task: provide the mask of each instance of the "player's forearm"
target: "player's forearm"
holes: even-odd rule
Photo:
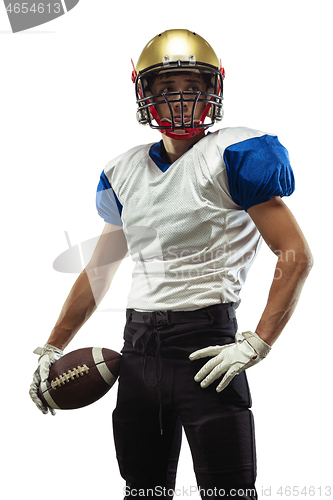
[[[93,313],[109,288],[109,284],[106,280],[100,279],[93,280],[90,274],[89,278],[85,269],[79,276],[72,288],[64,304],[59,317],[55,325],[47,342],[61,349],[65,348],[73,338],[78,331]]]
[[[292,315],[299,299],[303,286],[312,266],[312,258],[311,254],[308,250],[301,252],[294,252],[290,251],[282,252],[278,260],[272,285],[269,294],[267,304],[255,332],[268,344],[271,345],[275,342]]]

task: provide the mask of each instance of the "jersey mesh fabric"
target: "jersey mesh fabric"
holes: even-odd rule
[[[121,218],[130,253],[135,265],[133,272],[132,286],[128,298],[127,307],[143,311],[162,310],[194,310],[218,303],[239,301],[239,294],[260,245],[260,235],[252,220],[241,205],[234,200],[229,187],[229,176],[223,156],[229,146],[255,137],[260,138],[267,134],[249,129],[223,129],[201,140],[163,172],[149,155],[150,145],[140,146],[131,150],[107,165],[104,174],[117,198],[117,204],[122,206]],[[237,162],[234,154],[231,168],[234,173]],[[276,191],[270,186],[267,191],[270,198]],[[271,165],[272,170],[279,167]]]

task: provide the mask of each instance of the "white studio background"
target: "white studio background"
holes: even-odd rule
[[[277,133],[281,141],[289,150],[297,184],[296,192],[286,202],[295,215],[309,242],[315,258],[315,265],[307,282],[296,312],[266,361],[248,372],[252,393],[257,439],[259,495],[284,498],[273,493],[280,486],[316,487],[315,499],[324,496],[324,486],[332,485],[330,397],[330,352],[332,348],[331,298],[330,199],[332,162],[330,153],[332,104],[331,93],[331,6],[329,1],[213,0],[206,5],[171,1],[160,6],[131,1],[115,3],[105,0],[82,0],[72,11],[48,24],[12,35],[4,7],[0,6],[1,81],[0,108],[1,145],[2,285],[2,449],[3,461],[1,486],[6,500],[15,500],[28,497],[66,500],[83,496],[122,498],[123,482],[119,475],[113,444],[111,416],[115,404],[116,388],[92,406],[72,412],[57,412],[56,417],[43,416],[30,401],[28,390],[37,362],[33,349],[45,343],[77,274],[58,273],[53,268],[53,260],[67,249],[66,230],[72,246],[98,235],[104,226],[95,209],[95,192],[101,171],[109,160],[137,144],[159,141],[159,133],[138,125],[135,118],[136,105],[131,77],[131,57],[136,61],[144,45],[158,33],[170,28],[186,28],[197,32],[212,45],[226,68],[224,127],[241,125]],[[95,314],[85,325],[67,350],[93,345],[121,350],[124,312],[115,311],[125,309],[132,266],[129,258],[120,267],[112,288]],[[238,317],[240,331],[255,328],[265,304],[275,264],[274,256],[263,246],[243,291]],[[195,487],[195,481],[189,449],[184,439],[177,484],[178,488]]]

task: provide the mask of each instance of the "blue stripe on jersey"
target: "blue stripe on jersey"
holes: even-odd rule
[[[165,149],[163,144],[163,140],[159,141],[159,142],[152,145],[149,151],[149,155],[150,157],[162,172],[165,172],[172,164],[169,163],[165,161],[161,155],[161,152],[166,150]],[[196,144],[194,143],[187,149],[189,150]],[[207,133],[210,134],[210,132]]]
[[[123,225],[121,220],[122,206],[112,188],[103,170],[100,179],[97,189],[96,198],[96,204],[97,210],[100,216],[107,222],[116,225],[121,226]]]
[[[276,136],[264,135],[264,136],[253,138],[231,145],[225,149],[224,156],[224,160],[226,167],[230,192],[233,200],[247,211],[250,207],[267,201],[274,196],[288,196],[292,194],[295,188],[294,176],[290,163],[288,152],[281,144]]]
[[[169,168],[171,164],[167,162],[162,158],[161,153],[161,151],[163,142],[161,139],[161,141],[152,145],[149,151],[149,155],[150,157],[162,172],[164,172]]]

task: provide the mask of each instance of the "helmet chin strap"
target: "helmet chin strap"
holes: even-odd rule
[[[208,128],[203,126],[199,128],[189,128],[185,129],[180,127],[175,127],[175,129],[165,128],[167,129],[160,129],[161,133],[173,139],[180,140],[184,140],[195,137],[195,136],[200,134]],[[164,125],[169,128],[171,124],[172,126],[172,121],[168,118],[163,118],[158,120],[159,127]],[[194,120],[194,123],[199,124],[201,120]]]
[[[192,138],[200,134],[208,128],[209,127],[202,127],[204,128],[188,129],[190,130],[180,129],[179,128],[180,132],[174,132],[174,130],[166,129],[160,129],[160,132],[164,135],[176,140],[184,140]],[[163,126],[163,121],[162,124]]]

